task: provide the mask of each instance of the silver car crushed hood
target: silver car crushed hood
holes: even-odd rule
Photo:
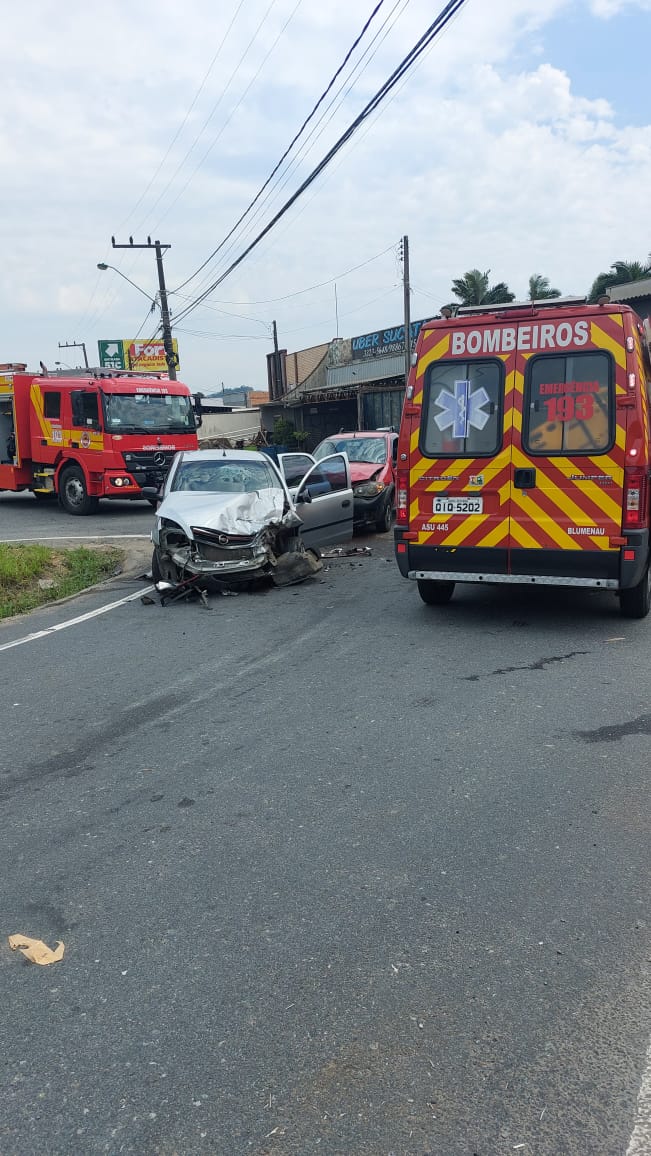
[[[170,519],[180,525],[188,537],[192,538],[192,526],[238,535],[253,535],[273,523],[289,527],[302,524],[294,508],[284,514],[286,499],[282,488],[271,487],[248,493],[208,493],[175,491],[166,496],[157,511],[158,518]]]

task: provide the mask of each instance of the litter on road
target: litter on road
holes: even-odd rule
[[[44,966],[60,961],[63,957],[65,948],[63,941],[58,941],[56,948],[52,950],[42,941],[20,934],[15,934],[8,937],[9,946],[13,950],[19,950],[29,962]]]

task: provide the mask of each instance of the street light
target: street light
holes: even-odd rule
[[[167,303],[167,298],[165,286],[160,242],[156,242],[157,260],[159,274],[160,298],[158,302],[144,291],[134,282],[114,266],[104,263],[98,263],[97,268],[102,271],[111,269],[135,288],[151,302],[151,313],[159,306],[161,310],[161,325],[163,341],[168,368],[168,375],[171,380],[176,380],[176,360],[173,345],[170,316]],[[113,237],[114,247],[121,247],[116,245]]]
[[[110,269],[114,271],[135,288],[151,302],[151,312],[153,312],[159,303],[143,290],[140,287],[117,268],[106,263],[98,263],[97,268],[102,271]]]

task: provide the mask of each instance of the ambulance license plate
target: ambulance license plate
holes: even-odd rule
[[[483,511],[483,498],[479,496],[455,497],[438,496],[434,498],[433,511],[436,514],[455,515],[468,515],[481,514]]]

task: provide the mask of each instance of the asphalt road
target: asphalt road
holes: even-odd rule
[[[163,608],[134,601],[0,653],[3,689],[0,994],[4,1086],[0,1101],[0,1153],[120,1153],[240,1156],[473,1156],[624,1156],[634,1127],[651,1026],[649,880],[649,647],[651,624],[622,621],[607,595],[551,591],[463,590],[447,608],[427,608],[395,569],[388,537],[377,539],[374,556],[333,560],[321,576],[298,587]],[[0,627],[0,647],[138,591],[124,578],[111,588]],[[62,962],[40,969],[9,950],[6,936],[18,932],[66,945]],[[142,515],[129,511],[109,517],[133,525]]]
[[[68,539],[94,537],[100,538],[127,535],[143,535],[148,537],[153,521],[153,510],[146,501],[101,501],[98,514],[85,517],[74,517],[62,510],[56,500],[39,501],[28,493],[13,494],[0,491],[0,541],[34,539],[49,544],[51,539],[62,538]]]

